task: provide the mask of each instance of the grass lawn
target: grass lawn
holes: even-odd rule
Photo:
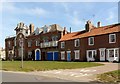
[[[9,71],[26,71],[24,72],[33,71],[42,71],[47,70],[62,69],[71,69],[80,68],[91,67],[103,65],[104,64],[100,64],[91,62],[64,62],[50,61],[24,61],[24,63],[22,64],[24,64],[23,68],[20,68],[21,64],[21,61],[3,61],[2,64],[2,70]]]
[[[116,71],[109,72],[102,74],[98,75],[98,77],[99,81],[104,82],[108,82],[112,84],[115,83],[120,82],[120,70],[116,70]]]

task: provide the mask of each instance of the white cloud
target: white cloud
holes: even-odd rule
[[[37,7],[33,8],[29,8],[25,7],[27,8],[22,8],[16,7],[14,3],[4,3],[3,6],[3,11],[8,12],[15,14],[21,14],[34,15],[44,15],[48,14],[48,10],[47,12],[45,9]]]
[[[33,15],[44,15],[48,14],[48,11],[45,10],[41,8],[35,7],[37,8],[31,8],[27,9],[29,8],[22,9],[18,9],[18,10],[19,15],[21,11],[22,14]]]
[[[80,12],[79,14],[80,11],[76,11],[76,10],[71,12],[70,5],[69,7],[70,3],[69,5],[66,3],[60,3],[60,5],[64,8],[66,17],[69,23],[76,27],[77,25],[77,27],[81,25],[82,23],[82,22],[79,17]]]

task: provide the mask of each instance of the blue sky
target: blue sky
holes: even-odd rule
[[[11,35],[15,35],[15,31],[14,30],[16,26],[19,22],[23,22],[27,25],[30,25],[28,24],[32,23],[35,25],[35,29],[37,27],[41,27],[45,25],[58,24],[63,27],[67,27],[68,31],[69,31],[70,26],[72,28],[72,32],[79,31],[85,29],[84,27],[87,20],[91,20],[94,25],[96,26],[97,22],[100,21],[102,26],[107,25],[113,24],[118,22],[118,3],[116,2],[60,2],[62,3],[58,2],[4,2],[2,5],[2,11],[0,8],[0,16],[2,13],[2,21],[0,21],[0,22],[2,26],[2,32],[0,32],[1,35],[2,33],[2,37],[0,40],[0,46],[4,47],[4,40],[6,37],[7,36]]]

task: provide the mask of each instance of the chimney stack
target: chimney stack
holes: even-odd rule
[[[20,28],[23,28],[24,27],[24,23],[22,22],[20,22]]]
[[[34,32],[34,24],[30,24],[29,26],[30,32],[30,34]]]
[[[65,28],[64,26],[63,35],[67,34],[66,27]]]
[[[100,21],[97,23],[97,27],[100,27],[101,26],[101,22]]]
[[[85,26],[87,33],[89,31],[90,32],[93,28],[94,30],[94,25],[92,24],[90,20],[88,20]]]

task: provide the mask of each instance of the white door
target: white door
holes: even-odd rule
[[[105,48],[101,48],[99,49],[100,53],[100,61],[105,61]]]

